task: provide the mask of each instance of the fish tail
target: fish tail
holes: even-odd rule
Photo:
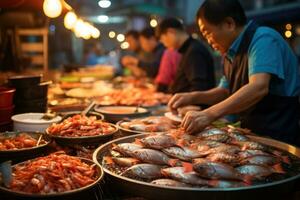
[[[282,174],[286,173],[283,169],[281,164],[279,163],[273,166],[272,167],[273,171],[276,173]]]
[[[281,159],[282,157],[282,162],[283,162],[290,165],[291,164],[290,160],[288,156],[282,156]]]
[[[103,159],[105,162],[105,163],[109,165],[114,164],[114,162],[112,158],[113,157],[108,156],[104,156]]]
[[[242,180],[245,184],[250,186],[251,184],[252,186],[252,181],[253,177],[249,175],[244,175]]]
[[[209,180],[208,183],[209,186],[216,187],[219,185],[219,180]]]
[[[143,146],[142,141],[141,143],[141,139],[135,138],[134,144],[135,142],[135,144]]]
[[[183,167],[185,172],[189,172],[193,171],[193,165],[191,163],[185,162],[181,162],[181,163]]]
[[[178,159],[169,159],[168,164],[173,167],[176,166],[179,161]]]

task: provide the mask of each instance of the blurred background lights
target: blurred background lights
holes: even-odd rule
[[[119,42],[123,42],[125,40],[125,36],[123,34],[119,34],[117,35],[117,39]]]
[[[151,19],[150,21],[150,25],[151,27],[155,27],[159,24],[158,23],[156,19]]]
[[[65,15],[64,20],[64,26],[68,29],[72,29],[75,25],[77,20],[77,16],[74,12],[70,11]]]
[[[98,21],[102,23],[104,23],[108,21],[109,17],[106,15],[101,15],[97,17]]]
[[[46,16],[50,17],[51,18],[55,18],[57,17],[61,14],[62,10],[62,4],[60,0],[44,0],[43,5],[43,10]]]
[[[109,0],[100,0],[98,3],[98,5],[102,8],[106,8],[110,7],[111,3],[111,1]]]
[[[109,35],[110,38],[114,38],[116,35],[117,34],[113,31],[111,31],[110,30]]]
[[[122,49],[127,49],[129,47],[129,43],[127,42],[122,42],[120,46]]]

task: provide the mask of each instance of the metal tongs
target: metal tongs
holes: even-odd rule
[[[81,113],[82,116],[86,116],[93,108],[96,104],[95,100],[94,102],[93,100],[89,105],[89,106],[84,109]]]

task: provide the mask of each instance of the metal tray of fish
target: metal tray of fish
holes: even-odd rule
[[[220,199],[224,200],[253,199],[260,197],[268,196],[268,198],[277,199],[289,194],[297,190],[297,183],[299,185],[300,173],[296,173],[288,177],[282,179],[255,185],[256,184],[245,187],[223,188],[195,187],[165,186],[152,184],[148,182],[138,180],[119,175],[116,173],[108,169],[103,165],[103,169],[106,175],[107,180],[111,182],[116,188],[128,193],[148,199],[170,199],[174,200],[187,199]],[[141,134],[137,135],[129,136],[114,140],[103,145],[96,149],[93,155],[93,160],[97,163],[102,164],[103,157],[107,156],[114,146],[123,143],[133,143],[136,139],[140,139],[150,135],[151,134]],[[300,158],[300,149],[294,146],[268,138],[249,136],[251,140],[266,145],[273,147],[290,155],[296,159]]]

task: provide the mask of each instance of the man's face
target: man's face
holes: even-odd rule
[[[139,47],[139,43],[138,39],[137,39],[130,35],[129,34],[126,38],[127,43],[128,41],[129,47],[128,49],[132,51],[137,51]]]
[[[164,33],[162,33],[160,37],[160,41],[163,43],[166,48],[171,49],[175,49],[176,47],[176,36],[175,32],[169,29]]]
[[[214,50],[218,51],[222,54],[225,54],[228,50],[232,42],[231,38],[232,30],[231,28],[226,25],[228,24],[222,23],[218,25],[215,25],[208,22],[205,19],[201,18],[198,20],[198,24],[201,32],[203,36]]]
[[[154,36],[153,38],[146,38],[142,36],[140,36],[139,39],[141,47],[145,52],[152,52],[155,47],[155,40]]]

